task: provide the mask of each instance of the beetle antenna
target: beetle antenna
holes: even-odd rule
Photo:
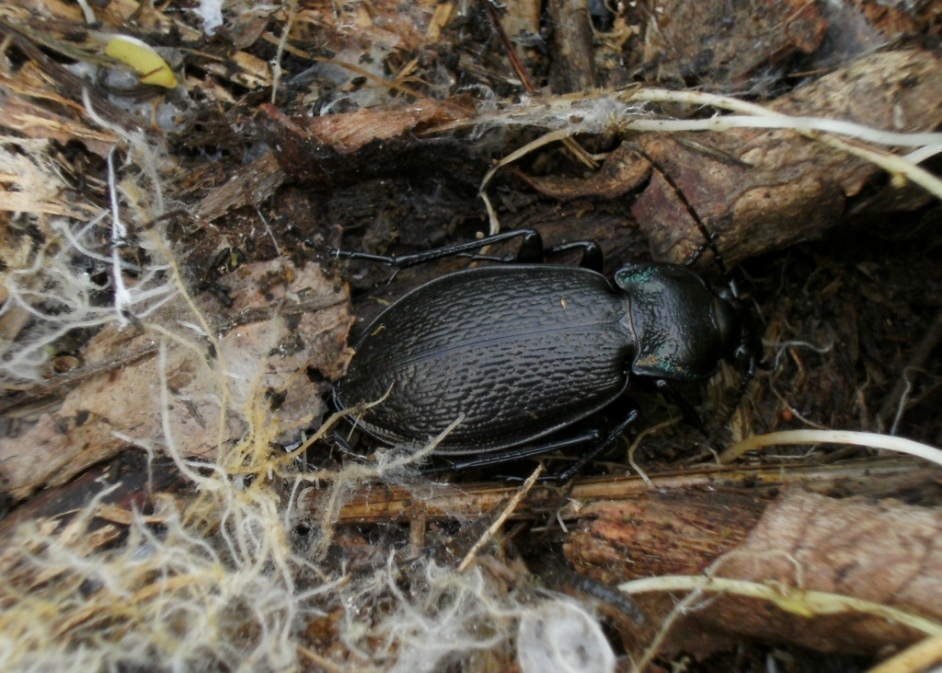
[[[709,230],[680,187],[666,169],[656,160],[641,148],[632,144],[628,147],[648,161],[651,165],[664,179],[676,194],[693,220],[703,237],[705,242],[698,246],[694,254],[686,264],[691,265],[700,257],[705,249],[709,248],[713,254],[714,260],[723,275],[733,297],[738,299],[739,295],[737,286],[716,244],[717,234]]]

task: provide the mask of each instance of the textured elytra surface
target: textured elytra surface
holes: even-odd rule
[[[347,374],[335,390],[338,403],[343,408],[380,399],[390,389],[386,401],[366,412],[359,424],[371,433],[390,442],[425,442],[463,414],[463,421],[440,446],[439,453],[481,452],[509,447],[554,432],[608,405],[624,390],[634,345],[626,318],[627,298],[615,291],[603,276],[585,269],[547,265],[475,268],[445,276],[414,290],[380,315],[361,339]]]

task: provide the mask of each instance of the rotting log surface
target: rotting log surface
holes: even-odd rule
[[[928,619],[942,619],[942,584],[937,583],[935,531],[942,523],[934,509],[885,500],[870,500],[892,492],[938,498],[938,471],[907,459],[879,459],[841,465],[735,469],[710,468],[653,477],[652,488],[637,478],[583,479],[566,492],[547,487],[534,488],[511,515],[512,519],[545,520],[551,530],[558,527],[564,553],[577,572],[611,586],[638,578],[700,574],[712,567],[716,576],[809,591],[830,592],[887,606]],[[920,639],[922,631],[855,610],[799,616],[755,599],[710,596],[668,639],[667,651],[708,651],[721,641],[716,632],[731,632],[828,651],[873,654],[888,645],[897,647]],[[487,518],[500,511],[516,488],[463,484],[416,498],[402,489],[372,489],[353,498],[339,510],[338,525],[412,520],[420,510],[422,525],[435,520]],[[652,625],[662,624],[675,600],[660,593],[637,596]],[[642,643],[654,634],[640,635]]]

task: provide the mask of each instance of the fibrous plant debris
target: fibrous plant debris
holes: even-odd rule
[[[938,343],[942,280],[938,272],[940,75],[938,10],[929,3],[889,8],[873,3],[625,3],[346,3],[153,3],[32,0],[0,6],[0,383],[0,483],[9,513],[0,522],[0,666],[5,670],[508,670],[710,669],[709,658],[764,647],[739,669],[780,661],[819,665],[803,647],[879,658],[939,629],[931,564],[939,480],[931,468],[898,461],[853,462],[861,450],[764,450],[766,464],[719,466],[655,400],[645,400],[650,433],[599,469],[616,474],[579,481],[568,491],[527,482],[526,488],[445,483],[414,471],[436,446],[372,448],[368,460],[349,455],[346,440],[319,442],[346,421],[326,420],[322,399],[347,365],[351,284],[357,316],[463,260],[403,273],[387,286],[374,268],[336,265],[316,250],[334,245],[395,254],[503,228],[536,226],[550,243],[598,238],[611,264],[638,255],[710,265],[683,199],[703,217],[729,262],[748,261],[743,276],[767,322],[769,365],[733,419],[733,437],[812,424],[905,434],[938,445]],[[841,258],[841,229],[903,239]],[[833,244],[778,250],[834,228]],[[652,578],[623,586],[645,610],[614,591],[636,572]]]

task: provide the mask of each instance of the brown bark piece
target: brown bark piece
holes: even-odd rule
[[[887,38],[895,38],[917,34],[926,30],[942,17],[942,6],[931,2],[922,3],[894,2],[886,2],[879,0],[850,0],[840,4],[851,7],[865,18],[868,24]]]
[[[856,499],[840,500],[802,491],[787,491],[771,504],[743,493],[695,492],[688,490],[674,494],[653,493],[642,500],[597,503],[581,509],[582,521],[565,546],[565,553],[578,571],[612,585],[632,579],[677,574],[699,574],[718,561],[715,576],[798,590],[832,593],[886,606],[935,622],[942,622],[942,556],[939,552],[942,517],[936,510],[885,500],[874,503]],[[779,642],[787,642],[822,651],[870,654],[911,644],[926,634],[913,626],[847,607],[839,611],[822,609],[801,616],[767,601],[707,592],[687,621],[674,629],[667,650],[706,653],[714,638],[692,638],[697,633],[737,634]],[[675,603],[658,594],[634,595],[646,608],[649,619],[654,625],[661,623]]]
[[[768,509],[747,540],[719,569],[720,576],[801,589],[834,593],[886,605],[939,623],[942,618],[942,556],[939,552],[942,517],[935,511],[888,501],[876,503],[837,500],[806,493],[788,493]],[[802,617],[765,602],[721,595],[695,616],[696,621],[710,630],[722,630],[780,642],[790,642],[821,651],[873,654],[903,647],[925,637],[926,633],[909,625],[851,609]]]
[[[756,148],[751,156],[757,161],[751,165],[716,160],[715,154],[706,154],[676,138],[644,137],[639,144],[671,177],[712,232],[718,234],[718,244],[729,264],[816,236],[839,221],[846,207],[845,195],[838,184],[826,177],[828,167],[833,175],[844,167],[875,173],[875,169],[802,139],[777,136],[767,138],[768,145]],[[657,260],[683,262],[691,258],[703,242],[703,237],[674,189],[661,174],[656,174],[632,208],[632,213],[650,244],[652,257]],[[784,144],[792,149],[790,160],[777,161],[772,155]]]
[[[827,30],[827,23],[820,14],[816,4],[798,0],[756,3],[745,0],[710,0],[706,2],[686,2],[682,0],[673,0],[658,4],[656,12],[640,17],[646,24],[643,64],[648,69],[657,68],[657,79],[684,79],[695,78],[716,83],[742,82],[764,67],[772,66],[798,54],[811,54],[819,47]]]
[[[597,77],[595,68],[592,30],[586,0],[549,0],[548,11],[553,23],[554,58],[550,76],[552,90],[556,93],[566,93],[580,91],[591,91],[597,87]]]
[[[870,207],[915,209],[925,204],[930,197],[920,188],[907,185],[905,206],[901,203],[899,187],[883,183],[886,174],[877,166],[786,130],[735,129],[727,132],[669,136],[643,135],[635,142],[667,171],[702,218],[719,237],[719,244],[730,263],[816,236],[849,214],[864,211],[874,214]],[[872,54],[768,106],[774,110],[795,115],[843,119],[883,129],[912,132],[930,131],[942,124],[942,65],[938,56],[921,50]],[[672,187],[656,175],[631,210],[650,242],[654,258],[679,262],[688,259],[703,240]]]
[[[564,545],[565,554],[578,570],[590,570],[593,577],[607,584],[617,584],[631,578],[667,574],[695,574],[700,572],[716,558],[741,543],[760,516],[767,502],[753,494],[733,491],[723,492],[709,490],[687,489],[679,492],[652,492],[646,497],[616,502],[604,501],[588,505],[580,511],[580,527]]]
[[[433,124],[440,124],[457,119],[462,108],[448,106],[432,100],[424,100],[402,109],[364,109],[353,112],[329,115],[313,118],[293,118],[291,122],[304,130],[306,136],[345,154],[356,151],[371,141],[400,138],[411,132],[417,132]],[[267,114],[280,115],[273,106],[264,106]]]
[[[358,110],[354,112],[335,114],[312,118],[306,117],[286,117],[273,105],[261,105],[261,112],[269,123],[283,127],[289,134],[328,146],[342,154],[352,153],[377,140],[389,140],[401,138],[410,133],[416,133],[430,126],[456,120],[469,111],[457,105],[447,105],[426,98],[402,109],[383,108]]]
[[[209,222],[216,219],[235,209],[246,206],[258,206],[274,193],[283,183],[286,176],[272,152],[268,152],[239,171],[229,182],[207,193],[196,208],[194,214],[198,219]]]
[[[294,180],[321,186],[363,182],[377,176],[419,173],[445,174],[460,179],[467,173],[467,181],[477,183],[486,169],[471,170],[467,148],[451,140],[416,140],[412,136],[436,124],[443,124],[462,117],[468,112],[459,105],[450,106],[425,100],[403,109],[369,109],[314,118],[284,116],[275,106],[262,105],[259,119],[263,133],[267,136],[282,169]]]
[[[531,186],[542,194],[562,201],[581,197],[599,197],[605,199],[614,199],[622,197],[639,186],[651,174],[651,165],[629,149],[622,146],[612,152],[599,170],[584,180],[575,180],[571,178],[558,176],[528,177],[521,173],[517,174]]]

